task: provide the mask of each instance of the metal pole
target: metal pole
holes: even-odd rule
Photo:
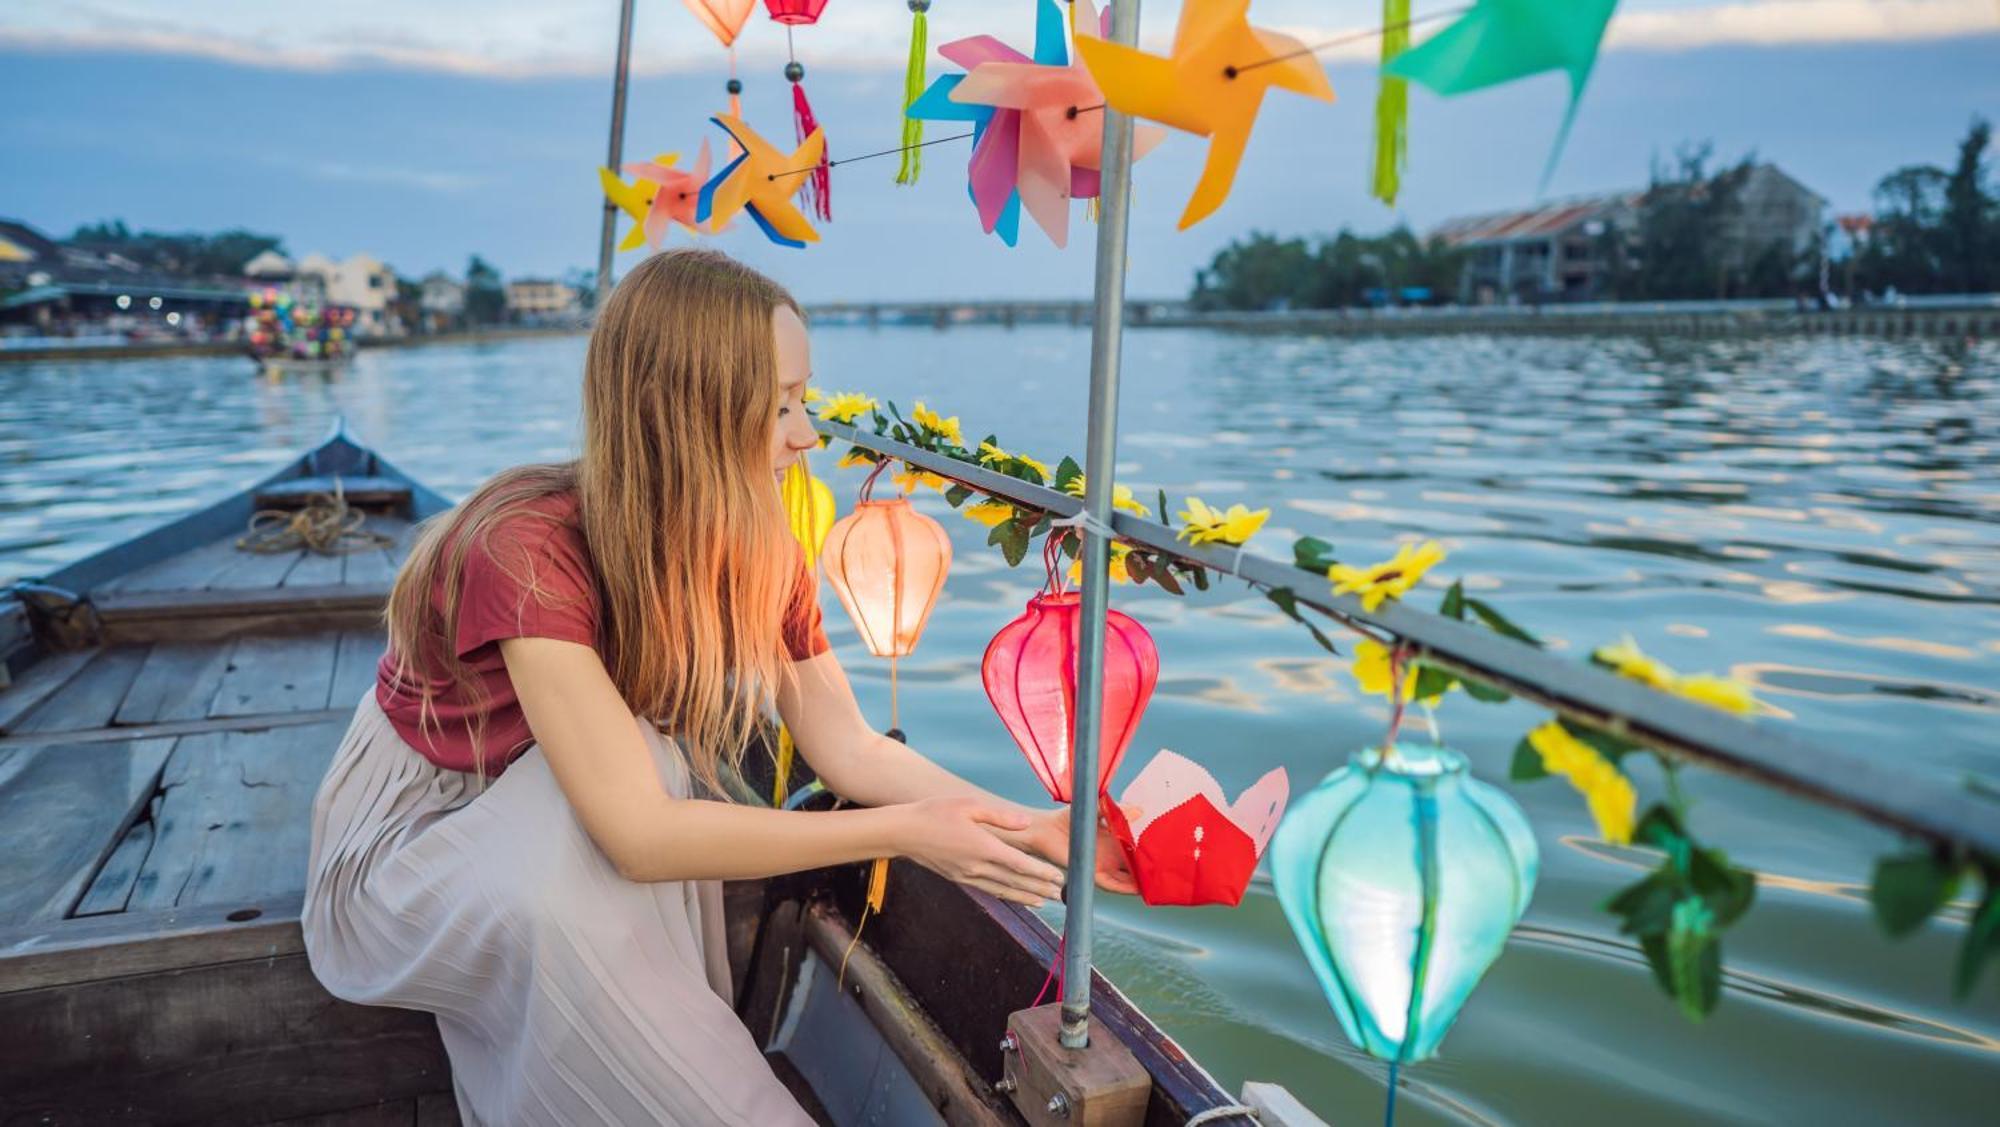
[[[1092,954],[1092,919],[1098,812],[1097,772],[1100,753],[1102,676],[1108,589],[1108,540],[1086,528],[1083,539],[1080,646],[1071,788],[1071,825],[1064,941],[1064,991],[1059,1042],[1070,1049],[1088,1045]],[[1113,508],[1119,366],[1123,324],[1133,130],[1132,118],[1107,108],[1105,112],[1100,209],[1096,251],[1084,510],[1098,528],[1110,528]],[[1109,40],[1130,46],[1137,43],[1139,0],[1113,0]]]
[[[608,150],[607,167],[615,174],[621,171],[624,122],[629,69],[634,0],[622,0],[621,7]],[[619,208],[607,197],[604,202],[596,280],[597,308],[601,308],[611,286],[615,228]]]

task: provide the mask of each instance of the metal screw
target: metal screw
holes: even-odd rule
[[[1070,1103],[1064,1094],[1059,1092],[1051,1096],[1045,1109],[1050,1113],[1058,1117],[1066,1117],[1070,1109]]]
[[[1015,1090],[1016,1086],[1016,1081],[1010,1077],[1004,1077],[995,1083],[995,1090],[1002,1093],[1009,1093]]]
[[[1019,1043],[1015,1035],[1010,1031],[999,1041],[999,1049],[1003,1054],[1015,1051],[1019,1048]]]

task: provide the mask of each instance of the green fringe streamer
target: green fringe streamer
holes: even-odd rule
[[[1382,74],[1379,78],[1376,106],[1375,150],[1370,191],[1374,197],[1393,207],[1399,193],[1401,174],[1406,160],[1408,89],[1406,80]],[[1383,26],[1380,60],[1385,65],[1409,46],[1410,0],[1383,0]]]
[[[925,10],[914,11],[909,59],[906,72],[901,161],[895,182],[899,184],[914,184],[918,179],[921,163],[921,145],[923,133],[923,120],[908,117],[907,109],[922,95],[926,85],[927,17]]]

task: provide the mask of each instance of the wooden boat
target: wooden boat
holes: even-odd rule
[[[353,364],[353,355],[350,353],[331,358],[319,359],[298,358],[281,355],[253,356],[261,375],[272,378],[276,378],[286,374],[298,375],[327,374],[344,371]]]
[[[337,429],[325,443],[249,489],[0,597],[0,933],[0,1123],[456,1123],[448,1064],[429,1014],[346,1004],[326,994],[307,967],[299,924],[313,794],[381,652],[380,609],[412,526],[449,503]],[[738,1010],[782,1077],[821,1123],[1020,1123],[994,1082],[1003,1074],[1001,1039],[1009,1013],[1027,1006],[1049,974],[1057,938],[1037,915],[894,863],[886,903],[839,973],[861,906],[866,866],[847,866],[725,886]],[[1100,975],[1093,980],[1096,1027],[1121,1039],[1151,1075],[1146,1122],[1171,1125],[1237,1102]],[[346,556],[245,554],[235,544],[254,510],[297,505],[338,481],[347,503],[367,510],[367,527],[397,538],[395,547]],[[769,776],[747,782],[769,795]]]

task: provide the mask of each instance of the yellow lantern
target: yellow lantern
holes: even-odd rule
[[[829,486],[814,476],[803,457],[787,468],[782,485],[782,496],[791,530],[804,549],[807,568],[814,567],[835,518],[835,499]]]

